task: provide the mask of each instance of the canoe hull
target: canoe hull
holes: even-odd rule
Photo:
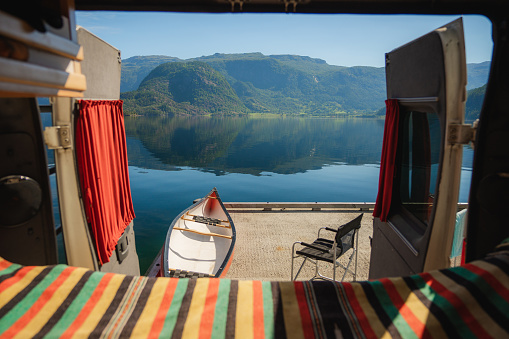
[[[171,277],[220,277],[225,275],[233,256],[236,234],[234,225],[220,198],[215,187],[209,194],[179,214],[173,221],[169,228],[164,247],[162,262],[164,276]]]

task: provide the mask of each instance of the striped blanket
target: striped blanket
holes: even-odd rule
[[[0,338],[57,337],[122,337],[151,338],[160,337],[211,338],[264,338],[405,337],[509,337],[509,244],[505,244],[485,259],[459,267],[407,277],[355,283],[238,281],[212,278],[189,279],[137,277],[95,272],[63,265],[40,267],[25,267],[0,259]]]

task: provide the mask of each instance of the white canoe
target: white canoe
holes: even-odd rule
[[[236,234],[234,225],[220,198],[215,187],[209,194],[185,210],[174,219],[169,228],[164,246],[162,262],[164,276],[184,278],[197,277],[221,277],[225,275],[233,256]]]

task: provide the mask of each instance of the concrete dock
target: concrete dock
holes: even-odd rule
[[[370,256],[370,237],[372,233],[372,205],[359,207],[350,203],[346,209],[328,205],[310,207],[310,206],[257,206],[249,209],[244,206],[225,203],[235,225],[237,233],[237,240],[233,259],[226,278],[233,279],[248,279],[281,281],[290,280],[292,244],[296,241],[302,241],[310,243],[317,238],[317,233],[320,227],[328,227],[335,228],[353,219],[360,214],[364,214],[359,234],[359,243],[357,274],[357,280],[366,280],[368,276]],[[314,274],[314,266],[306,263],[297,280],[309,280]],[[322,263],[320,272],[332,277],[332,264]],[[321,236],[333,238],[334,232],[322,231]],[[343,256],[341,262],[347,263],[352,251]],[[303,260],[299,258],[295,262],[295,273]],[[336,272],[340,279],[344,271],[339,267]],[[344,281],[352,281],[353,275],[347,274]],[[354,260],[351,266],[353,271]]]

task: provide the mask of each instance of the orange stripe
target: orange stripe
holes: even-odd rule
[[[262,285],[262,281],[253,281],[253,323],[254,339],[258,338],[265,339],[264,313],[263,292]]]
[[[176,288],[178,283],[178,279],[168,279],[168,282],[163,299],[155,318],[149,333],[148,338],[158,338],[160,333],[163,328],[165,319],[172,302]]]
[[[7,268],[13,264],[11,263],[10,262],[6,260],[1,257],[0,258],[0,269],[2,269],[2,270],[6,268]]]
[[[211,338],[215,314],[215,308],[218,294],[220,279],[210,279],[207,293],[204,307],[200,327],[199,338]]]
[[[106,287],[111,279],[113,278],[114,274],[110,273],[105,274],[95,289],[95,290],[74,321],[68,329],[62,334],[61,338],[70,338],[81,326],[87,318],[90,313],[93,309],[96,304],[100,299]]]
[[[24,267],[19,270],[14,276],[3,282],[0,286],[0,293],[1,293],[14,284],[18,282],[22,279],[31,271],[35,268],[37,267],[33,266],[30,266],[28,267]]]
[[[429,332],[426,327],[415,315],[412,310],[399,293],[399,292],[394,285],[393,281],[387,278],[380,280],[386,290],[388,296],[391,300],[393,304],[398,310],[400,314],[409,326],[414,332],[418,337],[431,337]]]
[[[13,336],[24,328],[38,313],[53,295],[69,276],[76,268],[72,267],[69,267],[64,269],[60,274],[44,291],[33,305],[26,311],[24,315],[15,322],[4,334],[7,337]]]

